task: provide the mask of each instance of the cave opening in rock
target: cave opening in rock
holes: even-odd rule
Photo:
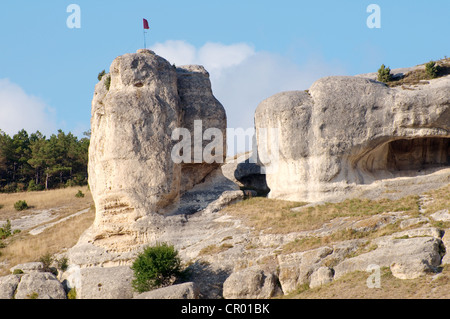
[[[360,172],[366,172],[372,177],[367,180],[364,178],[363,184],[372,178],[381,179],[395,177],[420,175],[433,172],[445,168],[450,168],[450,138],[440,137],[424,137],[422,138],[398,139],[382,144],[371,151],[358,161],[357,166]]]
[[[387,164],[386,168],[390,171],[408,171],[415,170],[419,171],[431,168],[450,166],[450,138],[417,138],[415,139],[402,139],[393,141],[388,144]]]

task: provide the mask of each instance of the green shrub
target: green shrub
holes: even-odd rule
[[[102,70],[98,75],[98,81],[102,81],[101,80],[106,73],[105,70]]]
[[[0,229],[0,239],[5,239],[10,236],[11,236],[12,233],[11,224],[10,220],[7,220],[5,224]]]
[[[56,260],[57,266],[57,268],[63,271],[66,271],[68,267],[68,258],[64,256],[59,259]]]
[[[22,211],[27,209],[29,208],[27,202],[24,200],[20,200],[18,201],[14,204],[14,208],[18,211]]]
[[[54,259],[51,254],[48,253],[40,257],[39,261],[43,264],[43,269],[41,269],[45,272],[49,272],[54,273],[55,271],[51,266],[51,265],[54,260]]]
[[[23,270],[19,269],[15,269],[13,272],[13,275],[19,275],[24,273]]]
[[[378,81],[386,83],[392,80],[392,76],[391,71],[389,67],[386,68],[384,64],[383,64],[378,71]]]
[[[134,289],[140,293],[145,292],[160,287],[168,285],[181,274],[181,261],[175,248],[164,243],[162,243],[155,246],[148,247],[140,254],[138,256],[131,267],[134,272],[134,278],[132,284]]]
[[[83,198],[85,196],[83,192],[80,190],[79,190],[77,194],[74,196],[77,198]]]
[[[431,78],[435,78],[439,76],[440,70],[440,68],[437,64],[436,66],[436,62],[432,61],[431,61],[425,65],[425,68],[427,75],[431,77]]]
[[[40,191],[44,189],[44,186],[40,184],[36,184],[34,180],[35,179],[33,179],[29,181],[27,191]]]
[[[106,78],[104,83],[107,90],[109,91],[111,83],[111,77],[109,74]]]
[[[76,290],[77,289],[73,288],[67,293],[67,298],[70,299],[74,300],[75,298],[76,300],[77,293],[76,295]]]

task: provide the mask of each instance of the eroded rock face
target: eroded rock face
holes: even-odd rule
[[[194,121],[201,121],[203,129],[199,135],[209,128],[217,128],[225,137],[226,123],[225,110],[212,94],[209,75],[203,67],[197,66],[176,67],[150,50],[140,50],[136,53],[120,56],[113,61],[109,73],[97,84],[92,104],[91,137],[89,156],[89,183],[96,206],[96,219],[90,233],[91,239],[96,245],[114,250],[129,249],[149,241],[153,219],[148,216],[168,214],[167,207],[177,201],[182,194],[200,182],[210,173],[221,165],[220,160],[205,162],[202,157],[198,160],[187,163],[181,163],[173,160],[172,150],[179,141],[173,139],[172,133],[178,128],[186,128],[192,137],[194,143]],[[224,150],[224,140],[217,140]]]
[[[406,88],[399,87],[391,88],[382,83],[362,77],[350,77],[336,76],[321,79],[314,83],[308,91],[283,92],[273,96],[264,101],[258,106],[255,115],[258,149],[264,152],[265,160],[260,159],[266,167],[271,168],[266,177],[268,186],[271,190],[269,197],[280,199],[302,201],[316,201],[343,198],[360,185],[366,185],[384,179],[422,175],[450,165],[450,76],[433,80],[429,84]],[[274,128],[278,130],[278,143],[273,143],[271,138],[264,138],[264,129]]]

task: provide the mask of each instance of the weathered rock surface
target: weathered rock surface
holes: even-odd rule
[[[41,262],[32,262],[28,263],[25,263],[16,265],[10,269],[10,272],[13,273],[16,271],[22,271],[23,273],[38,272],[42,272],[44,267],[43,263]]]
[[[120,266],[118,267],[92,267],[80,269],[78,274],[79,286],[75,286],[77,293],[77,298],[82,299],[129,299],[133,297],[133,290],[132,286],[133,272],[129,266]]]
[[[427,175],[450,165],[450,76],[431,80],[428,84],[405,88],[399,87],[389,88],[384,84],[364,77],[336,76],[322,78],[314,83],[308,91],[296,91],[279,93],[262,102],[258,107],[255,114],[255,123],[260,160],[268,169],[266,176],[270,198],[311,202],[325,200],[339,200],[365,189],[366,186],[397,177],[413,177]],[[272,128],[278,129],[278,139],[271,138],[264,132]]]
[[[310,288],[314,288],[319,287],[332,281],[334,276],[334,270],[328,267],[319,267],[311,276],[311,278],[309,286]]]
[[[450,221],[450,214],[448,209],[444,209],[434,213],[434,214],[431,215],[431,219],[432,218],[437,221],[447,222]]]
[[[254,163],[252,159],[248,159],[243,162],[238,164],[236,169],[234,173],[235,178],[247,188],[253,189],[262,194],[266,194],[270,191],[267,185],[266,180],[266,176],[261,171],[261,167],[255,163]]]
[[[20,280],[17,286],[16,291],[14,297],[16,299],[28,299],[32,298],[43,299],[66,299],[66,293],[63,286],[53,274],[44,272],[35,272],[26,274],[19,276]]]
[[[257,266],[248,268],[232,273],[226,280],[223,285],[223,297],[227,299],[267,299],[278,295],[282,293],[281,287],[280,287],[277,276],[273,273],[267,273],[265,272]]]
[[[444,257],[442,259],[442,264],[450,264],[450,229],[447,229],[442,239],[444,246],[446,250]]]
[[[340,263],[334,268],[335,272],[335,278],[339,278],[344,274],[355,271],[364,271],[371,265],[377,265],[380,267],[391,267],[393,275],[401,279],[409,279],[416,278],[430,272],[436,271],[438,266],[441,264],[442,254],[441,247],[442,243],[440,239],[432,237],[398,238],[387,237],[381,237],[373,242],[378,246],[375,250],[347,259]]]
[[[189,66],[176,68],[167,61],[150,50],[139,50],[137,54],[126,54],[115,59],[111,66],[109,74],[105,75],[96,87],[92,104],[91,137],[89,164],[89,182],[96,207],[96,218],[91,233],[94,244],[116,251],[129,251],[137,246],[148,242],[156,223],[150,215],[168,214],[167,207],[180,199],[180,195],[204,179],[207,175],[220,166],[226,153],[225,138],[217,139],[218,143],[213,145],[223,148],[224,152],[218,152],[215,161],[206,162],[202,156],[198,157],[196,151],[183,163],[174,160],[172,152],[179,136],[171,136],[177,128],[185,128],[192,135],[187,138],[189,149],[183,149],[183,154],[195,147],[196,136],[200,137],[200,147],[202,152],[203,140],[203,133],[210,128],[215,128],[225,137],[226,119],[225,110],[212,94],[208,73],[200,66]],[[194,121],[201,121],[201,128],[197,133]],[[105,84],[110,78],[110,88]]]
[[[179,284],[153,290],[148,292],[142,293],[134,297],[133,299],[198,299],[199,295],[199,290],[195,283],[191,282]]]
[[[0,277],[0,299],[13,299],[18,285],[20,281],[20,276],[18,275],[10,275],[6,276]]]

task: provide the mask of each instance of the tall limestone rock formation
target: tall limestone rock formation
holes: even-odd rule
[[[266,176],[271,198],[308,202],[338,200],[363,191],[365,186],[374,185],[381,181],[386,181],[396,177],[412,177],[422,176],[450,166],[450,75],[420,85],[389,87],[366,76],[349,77],[339,76],[323,78],[314,83],[308,91],[283,92],[275,95],[262,102],[256,110],[255,117],[258,150],[263,164],[270,169]],[[263,132],[276,128],[278,136],[276,144]]]
[[[177,68],[150,50],[141,50],[133,54],[126,54],[115,59],[110,68],[110,73],[104,76],[96,86],[92,104],[91,139],[89,158],[89,183],[96,206],[96,217],[93,225],[83,240],[112,251],[129,251],[137,246],[156,238],[152,228],[157,229],[162,222],[160,216],[170,214],[168,207],[179,200],[181,195],[203,180],[207,175],[220,166],[225,154],[225,138],[216,140],[224,152],[216,157],[216,161],[207,163],[201,158],[192,158],[192,163],[180,163],[173,160],[172,151],[179,141],[171,136],[176,128],[186,128],[191,135],[194,143],[194,128],[200,131],[195,134],[201,145],[203,133],[209,128],[217,128],[225,137],[226,123],[226,116],[224,108],[213,96],[208,72],[202,66],[189,66]],[[200,128],[193,126],[201,122]]]

